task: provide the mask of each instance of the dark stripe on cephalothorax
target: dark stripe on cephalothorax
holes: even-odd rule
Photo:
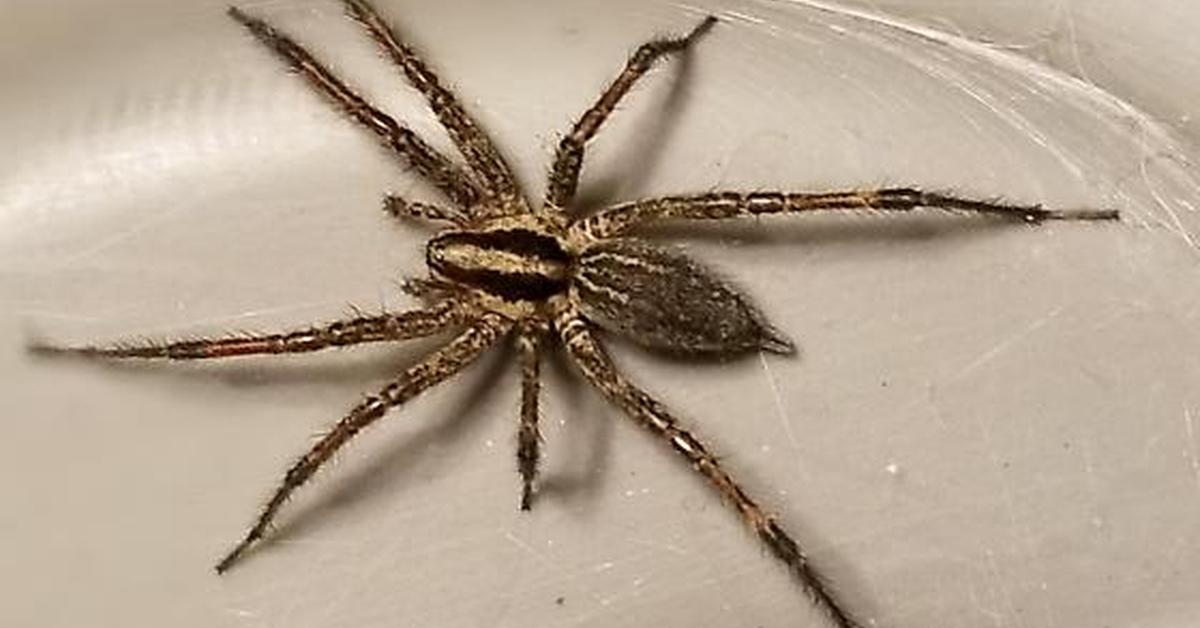
[[[427,248],[427,262],[432,270],[450,280],[471,286],[508,300],[517,301],[543,300],[565,290],[571,258],[555,238],[531,230],[518,228],[492,231],[456,231],[444,233],[431,240]]]
[[[451,232],[435,237],[431,244],[438,243],[448,246],[460,244],[501,251],[545,261],[565,263],[570,262],[570,256],[561,246],[556,238],[525,229],[506,229],[508,230]]]
[[[455,281],[467,284],[510,301],[533,301],[546,299],[566,290],[567,284],[566,279],[557,279],[534,273],[508,273],[486,269],[466,269],[449,265],[438,269],[442,274]]]

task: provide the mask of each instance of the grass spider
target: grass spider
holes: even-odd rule
[[[1049,220],[1115,220],[1117,211],[1049,209],[971,199],[905,187],[824,192],[720,191],[635,200],[582,216],[573,211],[586,146],[637,81],[662,58],[688,50],[718,23],[708,16],[684,36],[651,40],[637,48],[620,72],[559,142],[541,203],[531,205],[500,151],[425,62],[365,0],[340,0],[355,19],[425,98],[462,157],[458,162],[436,150],[406,126],[366,101],[297,42],[261,19],[232,7],[228,14],[329,101],[379,138],[394,154],[440,191],[448,204],[436,205],[387,196],[384,208],[396,218],[431,221],[444,227],[425,244],[428,277],[408,280],[404,288],[424,304],[416,310],[352,318],[292,331],[188,340],[68,347],[36,345],[36,352],[114,358],[189,360],[304,352],[376,342],[394,342],[452,331],[454,336],[352,409],[289,468],[243,539],[215,566],[219,573],[231,568],[265,533],[290,495],[361,431],[427,389],[451,378],[506,336],[515,335],[522,382],[516,458],[521,484],[519,508],[529,511],[535,495],[540,455],[539,419],[540,363],[553,344],[563,348],[580,374],[608,400],[687,461],[737,513],[775,558],[785,565],[811,599],[837,628],[862,627],[784,526],[739,486],[706,444],[651,395],[627,378],[609,358],[597,331],[625,335],[646,348],[701,358],[730,357],[761,351],[785,355],[795,352],[792,342],[772,326],[748,298],[690,257],[637,238],[638,227],[666,220],[712,220],[836,210],[903,212],[921,208],[1033,223]]]

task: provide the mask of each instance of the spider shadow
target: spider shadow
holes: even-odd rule
[[[481,372],[465,390],[456,391],[454,405],[440,414],[445,418],[425,425],[372,457],[370,463],[338,477],[318,498],[300,506],[268,535],[257,549],[266,549],[275,541],[285,541],[293,535],[301,536],[333,513],[396,490],[399,479],[416,477],[415,471],[432,451],[440,451],[441,457],[450,458],[439,444],[464,442],[466,433],[477,425],[487,413],[479,411],[485,404],[488,392],[496,389],[504,375],[511,370],[516,349],[510,344],[486,357]],[[588,499],[602,488],[608,464],[611,441],[611,421],[588,420],[585,430],[575,429],[582,424],[572,415],[567,422],[565,459],[581,461],[569,469],[543,472],[534,501],[535,510],[540,499],[553,499],[571,501]],[[569,408],[578,408],[582,385],[561,352],[554,351],[547,354],[554,385],[565,392]],[[510,487],[513,497],[513,511],[517,510],[520,484],[517,480],[514,449],[514,467]],[[579,413],[592,418],[596,412]]]
[[[763,502],[763,507],[780,515],[790,533],[816,563],[823,574],[839,574],[836,582],[825,582],[827,588],[859,591],[868,590],[859,570],[833,545],[820,546],[825,536],[806,524],[806,512],[820,512],[820,503],[804,509],[777,499]],[[605,477],[611,442],[612,422],[629,419],[623,414],[610,409],[616,416],[602,418],[603,431],[595,434],[585,466],[591,470],[577,478],[543,485],[543,491],[550,493],[577,493],[584,499],[599,491]],[[616,334],[604,334],[604,344],[617,355],[638,351],[649,357],[652,364],[672,365],[717,366],[733,361],[753,359],[761,354],[755,352],[723,357],[682,354],[650,350]],[[773,483],[756,472],[752,456],[740,455],[735,451],[721,456],[741,486],[747,487],[754,495],[770,495]],[[687,463],[675,455],[661,438],[638,429],[639,433],[654,442],[679,470],[679,477],[689,477],[700,493],[711,496],[713,488],[709,481],[689,467]],[[711,441],[704,429],[705,420],[721,417],[692,416],[688,408],[673,407],[686,429],[704,441]],[[576,400],[581,390],[598,400],[600,395],[576,378],[572,378],[571,408],[581,407]],[[858,613],[866,617],[877,616],[876,607],[865,608],[862,601],[854,603]],[[589,408],[588,415],[597,416],[605,413]],[[591,509],[582,509],[584,514],[590,513]]]
[[[627,133],[635,147],[628,152],[630,158],[618,160],[617,165],[580,186],[579,192],[573,204],[575,216],[585,215],[615,202],[627,191],[637,191],[643,189],[646,183],[652,180],[673,137],[679,128],[680,112],[686,105],[694,71],[693,48],[685,48],[674,60],[678,64],[664,95],[657,95],[659,102],[647,107],[653,112],[630,122],[635,127]]]
[[[315,382],[339,391],[356,384],[388,379],[439,343],[437,337],[406,342],[403,346],[379,347],[362,351],[365,355],[353,356],[350,350],[321,355],[258,356],[236,361],[178,362],[106,360],[87,356],[33,354],[34,360],[67,360],[129,376],[161,378],[186,387],[228,386],[239,389],[284,386],[311,388]],[[495,389],[512,364],[515,351],[511,344],[482,358],[482,373],[452,397],[460,401],[440,414],[445,418],[422,426],[376,456],[371,463],[327,483],[314,499],[301,504],[251,551],[302,534],[330,514],[397,488],[395,478],[414,477],[413,471],[442,443],[463,442],[465,434],[487,413],[480,411],[488,392]],[[570,501],[585,500],[602,488],[611,449],[611,423],[596,395],[590,395],[561,351],[547,351],[543,380],[564,393],[569,411],[562,440],[569,466],[543,472],[534,503],[541,499]],[[514,511],[519,497],[519,482],[512,482]],[[380,483],[380,477],[394,478]]]
[[[320,495],[308,502],[300,505],[276,527],[272,534],[263,538],[256,550],[266,550],[275,542],[285,541],[293,535],[303,536],[307,530],[325,520],[330,514],[395,490],[402,479],[415,477],[414,470],[436,450],[447,463],[452,456],[434,445],[445,443],[461,443],[469,430],[478,425],[486,413],[480,411],[486,401],[488,391],[494,390],[513,362],[511,346],[484,357],[475,370],[479,371],[465,389],[454,395],[455,403],[440,414],[443,418],[422,426],[402,439],[372,456],[369,463],[337,477],[335,481],[326,484]],[[515,510],[518,485],[514,482],[512,487]],[[404,412],[402,407],[392,413]]]
[[[824,540],[830,537],[805,522],[811,517],[806,513],[819,513],[822,509],[822,503],[812,503],[802,506],[777,498],[770,498],[777,483],[757,472],[753,456],[737,451],[718,451],[717,455],[733,477],[753,495],[765,496],[760,504],[764,509],[777,515],[823,576],[822,581],[827,590],[865,591],[870,589],[859,568],[836,546]],[[620,351],[640,351],[650,356],[653,364],[710,367],[758,357],[762,353],[754,351],[732,356],[693,355],[649,350],[621,336],[605,335],[605,345]],[[710,481],[669,450],[670,446],[657,435],[644,434],[657,444],[659,449],[672,459],[681,477],[687,476],[701,494],[713,498],[713,487]],[[720,449],[720,442],[712,439],[705,429],[706,422],[725,418],[694,414],[689,408],[666,403],[680,419],[682,427],[704,442],[711,442]],[[878,617],[878,605],[869,605],[869,601],[856,600],[853,607],[859,617]],[[831,581],[828,574],[838,574],[837,581]],[[727,515],[737,515],[722,507]],[[764,560],[773,561],[765,552]],[[799,356],[791,355],[782,357],[793,359]]]
[[[555,468],[543,470],[534,501],[533,508],[542,500],[551,500],[573,505],[592,500],[603,489],[611,458],[613,419],[605,414],[611,410],[591,388],[585,384],[562,351],[552,351],[547,354],[548,375],[552,374],[554,388],[562,392],[563,406],[570,414],[562,419],[564,424],[562,443],[551,443],[552,455],[543,457],[551,461],[556,459],[564,461]],[[569,508],[572,513],[590,515],[594,509],[582,508]]]

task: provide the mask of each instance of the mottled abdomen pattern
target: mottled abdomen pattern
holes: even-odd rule
[[[598,325],[631,338],[640,344],[681,353],[731,353],[762,350],[779,353],[794,353],[794,345],[766,323],[762,315],[745,297],[706,268],[683,254],[631,239],[612,239],[594,244],[578,257],[571,284],[579,296],[582,313]]]

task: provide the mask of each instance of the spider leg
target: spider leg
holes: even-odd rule
[[[358,122],[371,130],[400,157],[404,158],[422,176],[431,182],[456,204],[466,207],[474,206],[480,201],[482,193],[472,177],[430,146],[410,129],[371,105],[334,75],[305,49],[291,38],[260,19],[250,16],[235,7],[231,7],[228,14],[243,25],[259,40],[305,77],[310,85],[328,98]]]
[[[462,290],[454,284],[438,279],[430,277],[411,277],[405,279],[400,287],[403,292],[422,300],[435,304],[452,297],[462,294]]]
[[[824,193],[750,192],[724,191],[693,195],[671,196],[625,203],[608,208],[578,221],[571,228],[573,234],[587,238],[603,239],[621,235],[644,223],[664,219],[720,219],[767,214],[836,210],[907,211],[923,207],[950,212],[989,215],[1035,223],[1047,220],[1117,220],[1120,214],[1115,210],[1050,210],[1037,205],[1016,205],[934,193],[912,188],[885,188],[881,189],[840,191]]]
[[[659,58],[669,54],[684,51],[713,26],[717,20],[714,16],[708,16],[685,37],[656,39],[642,44],[628,60],[624,68],[593,105],[579,118],[570,132],[559,143],[550,175],[544,204],[546,210],[566,208],[572,201],[576,191],[586,143],[596,134],[602,124],[614,110],[619,101],[626,95],[639,78],[645,74]]]
[[[486,315],[447,344],[432,353],[419,363],[407,369],[390,384],[357,405],[287,471],[280,485],[265,505],[255,523],[243,540],[216,565],[217,573],[223,573],[233,565],[251,545],[263,536],[280,508],[295,490],[302,485],[340,448],[366,427],[384,415],[388,409],[403,404],[424,391],[456,374],[471,363],[496,341],[511,325],[497,315]]]
[[[522,491],[519,509],[526,511],[531,509],[534,485],[538,471],[541,437],[538,429],[539,411],[541,336],[544,330],[528,325],[522,328],[517,338],[522,380],[521,414],[518,435],[518,469],[522,479]]]
[[[257,334],[239,334],[221,338],[205,338],[156,342],[121,343],[105,346],[62,347],[40,344],[30,345],[31,352],[52,355],[75,354],[89,357],[188,360],[221,358],[250,355],[310,352],[332,347],[341,347],[373,342],[402,340],[432,335],[448,328],[459,322],[462,316],[456,307],[447,301],[426,309],[375,316],[361,316],[332,323],[283,333]]]
[[[465,216],[457,210],[433,204],[416,201],[409,201],[397,195],[387,195],[384,201],[384,211],[398,219],[416,219],[447,223],[461,227],[466,227],[468,222]]]
[[[455,95],[441,84],[437,76],[424,62],[415,51],[401,39],[395,28],[382,19],[371,5],[364,0],[343,0],[349,14],[367,28],[372,37],[401,69],[410,83],[424,95],[431,108],[470,167],[479,177],[486,192],[498,202],[502,213],[527,212],[528,210],[511,170],[491,140],[465,110]],[[484,214],[484,204],[471,209]]]
[[[722,467],[718,459],[659,402],[631,383],[616,368],[604,349],[591,332],[590,325],[571,308],[564,308],[556,315],[555,326],[566,349],[586,378],[611,402],[640,424],[668,442],[675,451],[689,461],[737,511],[776,558],[785,563],[814,603],[825,612],[838,628],[861,628],[862,624],[852,618],[798,545],[775,520],[763,511]]]

